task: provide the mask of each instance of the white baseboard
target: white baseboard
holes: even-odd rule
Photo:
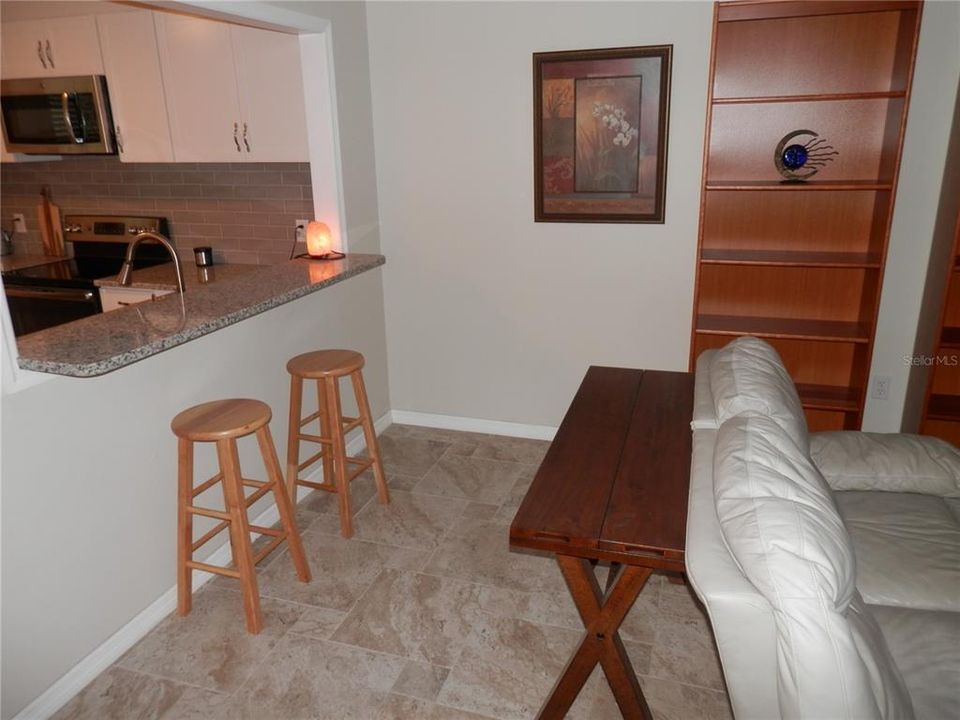
[[[524,424],[455,416],[398,410],[393,410],[390,414],[393,422],[421,426],[453,430],[502,435],[515,437],[545,440],[552,440],[558,428],[549,426]]]
[[[85,657],[19,713],[12,720],[45,720],[55,713],[155,627],[177,607],[177,589],[174,585]],[[227,566],[232,559],[229,542],[225,542],[203,561],[209,564],[219,566]],[[268,528],[280,520],[276,504],[272,504],[252,520],[251,524]],[[348,435],[347,452],[352,455],[362,451],[366,446],[362,431],[358,428]],[[214,574],[194,570],[192,585],[194,592],[211,580]],[[387,412],[375,422],[375,429],[378,435],[392,423],[391,413]],[[322,467],[318,468],[305,478],[315,482],[322,482]],[[305,495],[309,493],[309,488],[301,488]],[[250,533],[254,539],[260,536],[256,533]]]

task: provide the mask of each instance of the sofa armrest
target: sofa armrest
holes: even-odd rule
[[[840,431],[810,433],[810,457],[834,491],[858,490],[919,493],[945,497],[960,497],[960,452],[956,447],[937,438],[907,434],[890,434]]]

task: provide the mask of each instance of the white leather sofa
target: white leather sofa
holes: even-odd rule
[[[734,714],[738,720],[900,718],[943,720],[960,719],[960,451],[936,438],[846,432],[809,434],[796,390],[773,347],[755,338],[740,338],[722,349],[703,353],[697,361],[693,452],[687,532],[687,563],[690,582],[705,606],[714,631]]]

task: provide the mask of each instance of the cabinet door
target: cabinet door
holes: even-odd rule
[[[232,29],[234,54],[236,59],[242,121],[246,126],[245,159],[264,162],[304,162],[309,161],[299,43],[299,38],[294,35],[234,25]]]
[[[46,36],[44,43],[46,56],[46,42],[50,41],[47,75],[55,76],[96,75],[104,74],[103,65],[95,17],[91,15],[57,18],[45,20]]]
[[[219,162],[244,160],[246,154],[239,151],[240,143],[239,132],[240,114],[229,24],[209,20],[163,13],[155,15],[163,78],[175,160],[179,162]],[[238,133],[235,140],[234,129],[236,123]]]
[[[47,59],[43,56],[43,44],[46,38],[46,29],[42,21],[15,21],[3,23],[0,27],[0,39],[2,39],[2,64],[0,64],[0,77],[6,79],[40,77],[47,74]]]
[[[100,15],[97,19],[114,123],[121,159],[125,162],[170,162],[174,160],[154,22],[154,14],[146,9]]]

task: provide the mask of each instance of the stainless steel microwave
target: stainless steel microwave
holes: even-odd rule
[[[116,152],[105,77],[100,75],[52,78],[0,80],[0,107],[5,144],[8,152],[31,154],[112,154]]]

